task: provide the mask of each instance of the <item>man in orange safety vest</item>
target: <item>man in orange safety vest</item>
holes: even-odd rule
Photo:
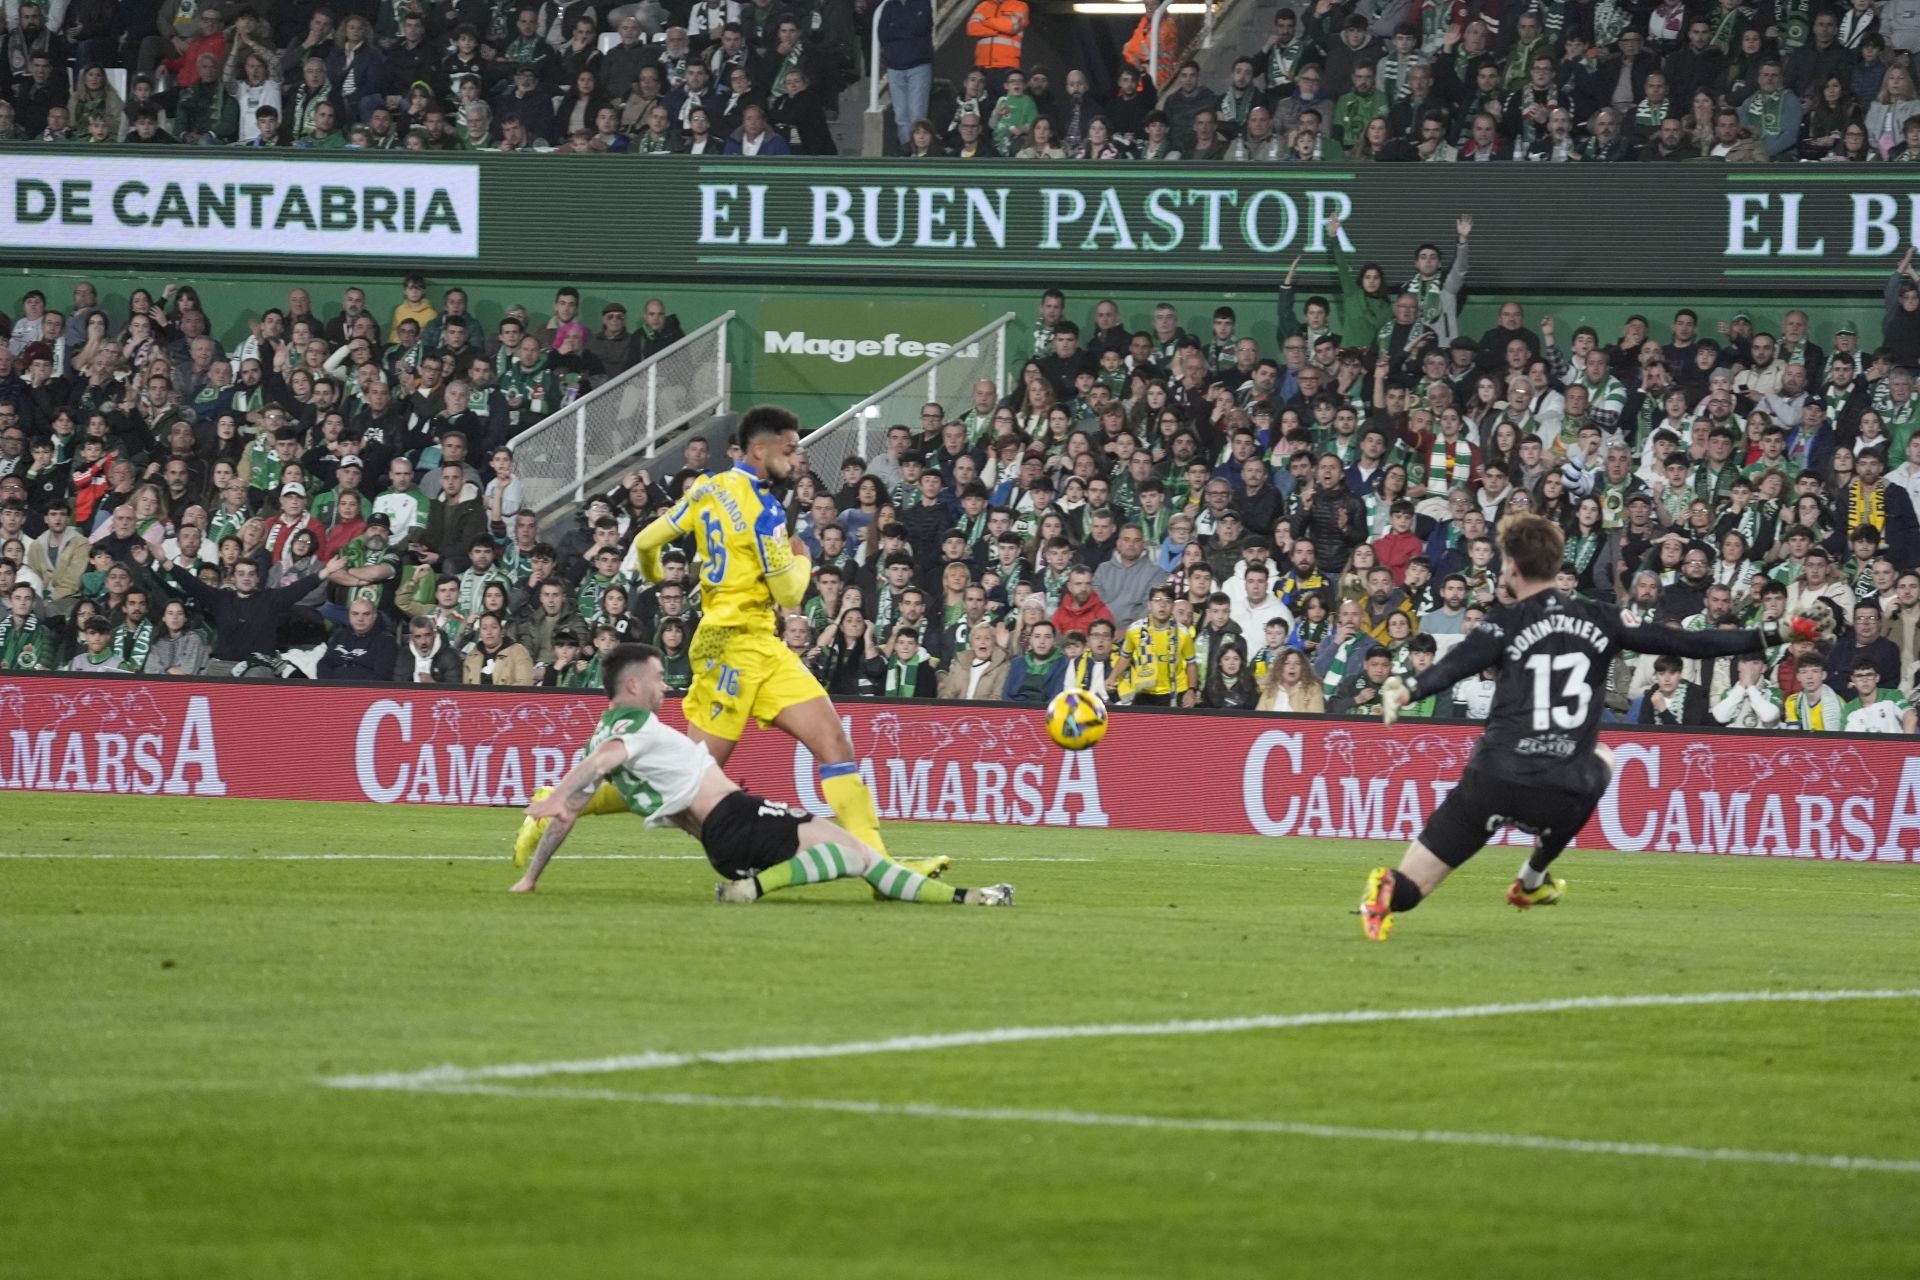
[[[998,93],[1007,73],[1020,66],[1024,33],[1029,24],[1029,9],[1025,0],[981,0],[970,16],[966,34],[977,41],[975,64],[987,72],[989,81]]]

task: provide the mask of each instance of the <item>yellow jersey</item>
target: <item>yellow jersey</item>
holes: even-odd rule
[[[810,580],[810,563],[793,552],[781,500],[751,467],[736,463],[730,470],[690,482],[676,506],[636,535],[634,544],[644,576],[658,581],[658,551],[668,543],[690,533],[696,541],[696,564],[702,604],[702,627],[772,631],[774,607],[797,608]]]
[[[1195,658],[1193,629],[1171,622],[1163,627],[1155,627],[1148,619],[1142,618],[1129,625],[1119,650],[1130,661],[1126,681],[1132,692],[1153,695],[1180,694],[1190,690],[1189,671]]]

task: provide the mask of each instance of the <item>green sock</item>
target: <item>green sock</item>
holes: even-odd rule
[[[758,873],[756,877],[763,895],[794,886],[825,882],[853,874],[848,867],[845,853],[836,843],[828,842],[804,849],[790,859]]]
[[[794,882],[793,869],[793,860],[789,860],[757,873],[755,878],[763,895],[791,886]]]
[[[898,863],[882,857],[865,874],[865,878],[879,893],[889,898],[909,901],[954,902],[960,900],[961,891],[914,872]]]

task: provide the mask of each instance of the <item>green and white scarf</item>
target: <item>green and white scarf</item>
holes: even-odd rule
[[[1592,19],[1593,31],[1593,44],[1597,46],[1613,46],[1631,21],[1632,15],[1628,9],[1613,0],[1600,0],[1594,7]]]
[[[1330,698],[1336,694],[1345,676],[1348,662],[1356,645],[1364,636],[1357,634],[1340,644],[1336,650],[1326,673],[1323,677],[1323,690],[1326,696]]]
[[[239,536],[242,527],[250,517],[246,511],[232,511],[223,508],[211,515],[206,540],[216,546],[228,536]]]
[[[1443,435],[1436,432],[1427,460],[1426,478],[1430,488],[1437,487],[1449,491],[1457,485],[1466,485],[1471,474],[1471,447],[1462,439],[1449,448]]]
[[[1301,651],[1309,653],[1321,643],[1331,631],[1332,624],[1330,619],[1323,619],[1318,622],[1314,622],[1303,619],[1295,626],[1293,633],[1289,638],[1290,642],[1297,638]]]
[[[1811,16],[1809,0],[1776,0],[1774,15],[1781,51],[1790,52],[1806,45],[1810,34]]]
[[[889,658],[886,664],[884,692],[887,697],[909,697],[916,696],[919,674],[928,661],[923,650],[917,649],[914,656],[903,661],[897,658]]]
[[[1408,75],[1413,68],[1423,64],[1423,60],[1416,54],[1410,53],[1406,55],[1388,55],[1379,59],[1376,65],[1376,82],[1391,102],[1397,102],[1409,93],[1407,82]]]
[[[1762,530],[1772,530],[1778,511],[1778,504],[1765,499],[1756,501],[1740,514],[1733,529],[1742,535],[1750,549],[1758,546]]]
[[[1606,539],[1604,534],[1597,530],[1595,532],[1568,538],[1565,547],[1565,557],[1567,562],[1572,564],[1580,575],[1584,575]]]
[[[997,562],[990,566],[990,570],[1000,575],[1003,589],[1010,606],[1017,601],[1017,593],[1026,577],[1026,566],[1024,561],[1017,559],[1010,565],[1004,565]]]
[[[132,628],[125,621],[115,628],[112,638],[113,649],[125,660],[130,669],[137,672],[143,670],[146,659],[154,637],[155,628],[151,619],[147,619]]]
[[[1676,687],[1672,694],[1667,695],[1667,708],[1663,714],[1670,716],[1675,724],[1682,723],[1689,693],[1689,684],[1683,679]],[[1660,721],[1656,714],[1656,723]],[[1652,696],[1651,691],[1648,696]]]
[[[1743,21],[1752,16],[1752,11],[1743,6],[1737,5],[1730,9],[1716,9],[1707,19],[1710,25],[1709,46],[1723,54],[1728,54]]]
[[[1416,274],[1403,288],[1403,292],[1413,295],[1418,303],[1418,321],[1429,328],[1441,317],[1444,277],[1437,273],[1432,275]]]
[[[50,632],[35,615],[29,614],[23,619],[17,619],[10,613],[0,616],[0,670],[29,671],[51,669],[54,658],[54,642]]]
[[[1777,134],[1781,129],[1784,113],[1785,91],[1779,91],[1772,94],[1756,93],[1749,98],[1741,114],[1754,121],[1757,132],[1764,138]]]
[[[1054,329],[1051,324],[1043,320],[1036,320],[1032,330],[1032,355],[1036,358],[1043,358],[1053,354],[1053,341]]]
[[[1266,83],[1269,91],[1292,84],[1296,77],[1299,66],[1310,50],[1309,42],[1302,36],[1298,36],[1292,41],[1283,45],[1277,45],[1268,51],[1268,59],[1265,74]]]

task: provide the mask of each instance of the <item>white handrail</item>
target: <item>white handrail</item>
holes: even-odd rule
[[[637,453],[652,456],[673,429],[727,410],[729,393],[726,333],[737,312],[729,310],[513,436],[508,446],[529,465],[522,475],[531,509],[543,514],[566,503],[584,501],[589,485]],[[702,341],[714,341],[713,394],[701,395],[705,388],[685,369],[666,364]],[[590,418],[599,410],[595,447],[589,446]]]
[[[1149,18],[1149,68],[1150,82],[1157,95],[1161,84],[1158,72],[1160,56],[1160,46],[1159,37],[1161,20],[1174,0],[1162,0]]]
[[[609,395],[628,381],[654,366],[665,357],[679,351],[715,330],[724,330],[728,323],[737,317],[737,311],[728,310],[708,323],[687,334],[681,339],[632,366],[592,391],[545,418],[524,429],[508,442],[508,447],[516,448],[548,422],[567,414],[575,412]]]
[[[869,70],[870,90],[869,112],[875,114],[882,112],[881,99],[882,84],[880,22],[885,9],[896,0],[883,0],[874,10]]]

